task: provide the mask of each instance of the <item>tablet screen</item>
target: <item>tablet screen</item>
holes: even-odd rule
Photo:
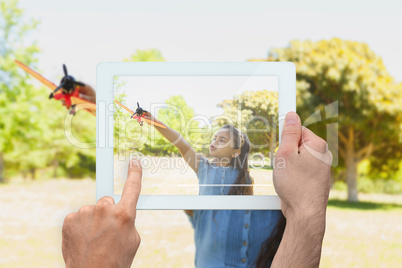
[[[114,122],[114,195],[121,195],[126,178],[129,162],[132,157],[139,158],[143,168],[141,195],[178,195],[227,194],[237,187],[244,189],[252,189],[252,195],[276,195],[272,180],[273,156],[278,147],[278,76],[114,76],[114,99],[129,109],[128,110],[115,103],[113,116]],[[197,172],[187,163],[176,146],[160,133],[157,128],[141,117],[131,117],[139,107],[152,114],[157,120],[182,136],[188,143],[205,161],[201,162]],[[242,169],[222,160],[222,155],[212,152],[219,139],[227,137],[231,140],[237,135],[230,135],[235,127],[241,133],[240,144],[249,143],[249,151],[239,162],[245,165],[249,176],[244,180],[237,180]],[[237,149],[229,143],[229,149]],[[224,126],[233,126],[233,128],[224,128]],[[221,135],[225,131],[229,136]]]

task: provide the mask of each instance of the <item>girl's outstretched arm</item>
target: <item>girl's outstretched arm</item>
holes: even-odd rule
[[[170,142],[178,148],[181,154],[184,159],[193,170],[198,174],[198,168],[200,159],[200,155],[196,152],[184,138],[182,135],[154,117],[150,112],[145,112],[144,114],[146,118],[148,118],[153,121],[161,124],[167,127],[163,128],[155,125],[155,129],[160,133]]]

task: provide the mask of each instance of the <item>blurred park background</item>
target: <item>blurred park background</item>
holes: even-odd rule
[[[64,121],[70,117],[60,103],[48,100],[49,91],[16,66],[12,60],[17,59],[42,73],[46,77],[57,84],[62,75],[62,64],[66,63],[70,73],[78,79],[95,87],[96,63],[106,61],[291,61],[297,65],[297,110],[305,124],[329,142],[337,157],[331,180],[332,186],[321,263],[321,267],[398,267],[402,261],[402,126],[402,38],[396,33],[397,25],[402,25],[401,1],[385,1],[380,4],[375,1],[319,1],[271,3],[263,1],[238,1],[206,2],[182,1],[114,1],[112,5],[102,1],[71,1],[67,4],[60,1],[7,1],[0,1],[0,267],[64,267],[61,252],[61,228],[64,217],[82,206],[95,203],[95,148],[84,149],[73,146],[70,141],[72,136],[86,143],[95,143],[95,117],[79,111],[66,128]],[[194,258],[193,232],[183,211],[139,211],[138,228],[143,241],[133,264],[137,267],[192,267]],[[154,155],[171,155],[175,152],[168,148]]]

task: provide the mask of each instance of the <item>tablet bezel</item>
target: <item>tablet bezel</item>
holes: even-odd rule
[[[97,65],[97,81],[96,86],[97,90],[96,145],[96,200],[104,196],[112,196],[116,203],[120,201],[121,195],[114,195],[113,154],[113,111],[114,91],[113,82],[114,76],[278,76],[279,112],[279,141],[280,143],[284,116],[291,111],[296,111],[296,72],[295,65],[290,62],[252,62],[230,63],[197,63],[175,62],[102,62]],[[251,210],[280,209],[280,200],[278,196],[269,195],[241,196],[173,195],[140,195],[137,205],[137,209],[157,210],[200,209],[220,209]]]

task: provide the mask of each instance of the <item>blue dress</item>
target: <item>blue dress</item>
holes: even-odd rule
[[[200,268],[209,267],[213,268],[232,267],[255,267],[255,262],[260,251],[261,244],[270,236],[281,214],[280,210],[194,210],[193,216],[188,216],[194,229],[194,236],[196,249],[195,262],[196,267]],[[223,167],[212,165],[206,158],[201,157],[197,175],[200,184],[199,195],[216,195],[227,194],[231,186],[223,186],[226,184],[233,184],[239,172],[233,167]],[[218,187],[208,186],[202,186],[202,184],[218,184],[223,185]]]

